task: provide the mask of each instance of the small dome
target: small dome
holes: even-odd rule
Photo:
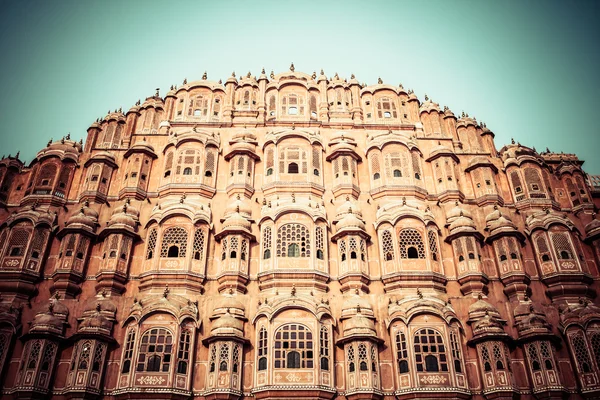
[[[45,331],[47,330],[52,331],[62,331],[63,325],[64,325],[63,320],[58,317],[58,316],[51,313],[43,313],[35,316],[33,321],[31,331]]]
[[[500,231],[505,231],[509,230],[512,231],[517,230],[517,228],[508,215],[506,215],[500,211],[496,205],[495,208],[491,213],[486,216],[486,228],[490,233],[491,236]]]
[[[255,152],[255,145],[251,143],[244,141],[240,141],[233,144],[230,151],[236,150],[237,151],[245,151],[253,153]]]
[[[365,336],[375,336],[376,334],[375,325],[373,320],[364,316],[360,314],[357,314],[343,322],[343,335],[346,336],[356,335]]]
[[[342,305],[342,310],[341,315],[342,319],[348,318],[352,316],[360,314],[367,317],[373,317],[374,315],[372,306],[366,298],[364,298],[357,294],[351,296],[344,301]]]
[[[471,316],[472,314],[476,316],[488,313],[498,315],[498,310],[494,306],[482,299],[478,300],[469,307],[469,315]]]
[[[81,323],[78,330],[104,330],[111,331],[113,323],[107,318],[101,314],[98,313],[88,318],[85,318]]]
[[[67,221],[65,225],[67,227],[75,225],[82,225],[93,229],[97,226],[98,222],[98,214],[96,211],[89,207],[89,203],[86,201],[79,211],[73,214]]]
[[[84,308],[84,313],[91,312],[105,312],[116,313],[117,309],[116,305],[109,298],[103,297],[98,298],[89,299]]]
[[[144,139],[140,140],[142,141],[138,141],[131,146],[130,150],[145,151],[151,152],[153,153],[155,152],[153,146],[148,142]]]
[[[596,219],[595,219],[585,225],[585,229],[586,235],[590,236],[596,234],[600,232],[600,220]]]
[[[366,224],[353,213],[349,213],[342,217],[336,225],[337,231],[356,229],[364,231],[366,230]]]
[[[476,227],[472,219],[464,216],[459,216],[458,218],[454,219],[452,223],[449,226],[450,233],[451,232],[459,229],[468,228],[476,229]]]
[[[421,105],[420,110],[420,112],[429,112],[434,111],[438,112],[440,111],[439,104],[434,102],[430,99],[428,99]]]
[[[448,222],[452,222],[453,218],[457,218],[462,216],[467,218],[472,219],[472,214],[467,210],[461,207],[459,203],[457,202],[456,202],[454,207],[447,213],[447,218]]]
[[[362,217],[362,213],[359,205],[351,200],[349,196],[346,196],[345,202],[340,205],[337,209],[337,213],[336,218],[340,219],[349,214],[353,214],[359,217]]]
[[[451,149],[439,143],[439,144],[432,147],[430,151],[428,159],[430,159],[435,156],[439,154],[449,155],[453,155],[454,151]]]
[[[248,231],[252,230],[251,229],[251,224],[243,215],[237,212],[227,217],[223,224],[223,230],[227,229],[231,230],[232,229],[240,229]]]
[[[354,153],[356,152],[356,149],[350,141],[344,140],[340,140],[340,141],[331,147],[331,153],[333,153],[337,151],[350,151]]]
[[[108,223],[109,227],[116,225],[122,225],[130,228],[135,229],[139,220],[139,211],[134,206],[130,205],[129,200],[122,206],[114,210]]]
[[[214,332],[218,330],[229,329],[243,331],[243,321],[236,318],[229,313],[227,313],[220,317],[213,322],[212,325],[211,331]]]
[[[233,214],[238,213],[247,218],[251,218],[252,210],[250,202],[244,197],[239,194],[227,204],[224,214],[225,218]]]
[[[236,299],[235,296],[227,295],[221,295],[216,298],[214,305],[214,310],[221,309],[236,309],[244,311],[245,307],[242,302]]]

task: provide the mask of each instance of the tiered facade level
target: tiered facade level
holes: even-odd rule
[[[360,84],[358,80],[295,72],[293,66],[285,73],[227,79],[224,84],[203,79],[172,88],[163,98],[158,92],[125,112],[110,112],[90,126],[85,146],[67,138],[49,143],[28,166],[11,156],[0,161],[0,367],[2,398],[213,399],[410,399],[415,398],[534,399],[600,397],[600,309],[596,304],[600,259],[599,180],[584,173],[575,155],[543,152],[514,143],[496,151],[492,132],[473,118],[457,115],[426,98],[422,101],[401,86]]]

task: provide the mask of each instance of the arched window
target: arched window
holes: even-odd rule
[[[573,259],[573,255],[574,253],[572,249],[571,244],[568,238],[568,234],[564,232],[557,233],[552,233],[551,235],[552,243],[555,249],[555,254],[558,259],[567,260]]]
[[[169,152],[166,157],[165,165],[164,170],[164,177],[166,177],[170,176],[173,162],[173,152]]]
[[[519,173],[517,171],[513,171],[512,173],[511,171],[511,180],[515,194],[519,195],[523,192],[521,180]]]
[[[396,169],[393,172],[393,176],[396,177],[402,177],[402,174],[400,170]]]
[[[397,356],[398,370],[400,374],[409,372],[408,353],[407,348],[406,335],[402,332],[398,332],[395,337],[396,341],[396,352]]]
[[[191,338],[191,334],[188,329],[184,329],[181,331],[178,352],[177,374],[186,374],[188,369],[189,358],[190,352]]]
[[[172,336],[170,332],[163,328],[152,328],[145,332],[141,339],[136,371],[139,372],[169,372],[172,359],[172,349],[173,345]]]
[[[591,347],[592,353],[594,357],[596,364],[597,367],[600,368],[600,331],[595,331],[590,333],[588,330],[588,336]]]
[[[454,369],[456,373],[462,373],[462,363],[461,346],[459,340],[459,335],[456,331],[452,330],[450,333],[450,343],[452,352],[452,356],[454,364]]]
[[[324,259],[324,237],[323,228],[321,227],[316,227],[315,231],[316,249],[316,253],[317,259],[322,260]]]
[[[263,250],[263,259],[267,259],[271,258],[271,249],[272,237],[271,228],[272,227],[268,226],[264,228],[262,236]]]
[[[177,258],[179,255],[179,247],[175,245],[173,245],[169,247],[167,257],[172,258]]]
[[[206,160],[204,168],[205,171],[204,174],[205,177],[210,178],[214,175],[216,167],[216,151],[214,147],[212,147],[206,151]],[[210,183],[211,179],[207,180],[205,178],[204,183]]]
[[[384,118],[397,118],[396,104],[392,99],[385,97],[378,99],[377,104],[377,114],[379,119]]]
[[[416,332],[414,338],[414,354],[416,366],[418,372],[447,372],[448,370],[446,351],[442,336],[436,330],[425,328]]]
[[[266,327],[262,327],[259,332],[258,351],[258,371],[267,370],[267,357],[268,351],[267,332],[265,328]]]
[[[266,172],[266,176],[271,176],[273,173],[273,168],[268,168]]]
[[[407,258],[412,259],[417,259],[418,257],[418,252],[416,248],[411,246],[407,250]]]
[[[148,245],[146,255],[146,260],[151,259],[153,258],[156,246],[157,236],[157,229],[153,228],[148,235],[148,240],[147,238]]]
[[[380,179],[381,166],[380,163],[380,157],[379,153],[373,152],[369,157],[371,168],[371,172],[373,175],[373,179],[376,180]]]
[[[277,244],[277,257],[310,257],[310,236],[308,230],[304,225],[292,223],[293,224],[286,224],[281,226],[278,231]]]
[[[550,249],[549,248],[548,243],[545,236],[547,234],[538,231],[537,235],[534,240],[537,248],[537,250],[542,261],[542,262],[546,262],[551,261]]]
[[[188,237],[187,236],[187,232],[184,228],[180,227],[170,227],[164,231],[162,242],[161,251],[161,257],[172,257],[185,258],[186,254]]]
[[[314,364],[313,359],[313,339],[312,332],[304,326],[299,324],[288,324],[279,328],[275,335],[274,368],[313,368]]]
[[[433,261],[438,261],[438,246],[437,233],[433,230],[429,230],[427,234],[428,234],[429,250],[430,250]]]
[[[299,257],[300,255],[300,250],[299,245],[295,243],[291,243],[290,245],[289,243],[287,254],[288,257]]]
[[[392,237],[390,231],[386,230],[385,229],[382,233],[382,247],[384,255],[384,257],[386,261],[390,261],[394,259],[394,253]]]
[[[179,152],[177,160],[176,175],[200,175],[200,165],[202,161],[203,155],[202,150],[184,149]]]
[[[358,346],[359,371],[368,371],[367,354],[367,349],[365,344],[363,343],[359,343]]]
[[[194,260],[202,260],[205,244],[205,235],[204,231],[200,228],[197,228],[194,234],[193,251],[193,256]]]
[[[123,362],[121,372],[125,374],[130,372],[135,340],[135,329],[130,329],[127,335],[126,344],[125,342],[123,357]]]
[[[525,180],[527,183],[529,190],[531,198],[544,198],[547,196],[543,193],[544,189],[542,183],[541,177],[538,170],[534,168],[528,167],[530,168],[525,168],[524,172]]]
[[[219,371],[224,372],[228,371],[229,355],[230,346],[229,343],[223,343],[220,345],[219,360]]]
[[[92,349],[92,345],[91,341],[87,340],[82,342],[78,349],[79,351],[77,363],[77,370],[87,370],[90,362],[91,351]]]
[[[209,367],[209,372],[212,373],[216,371],[216,359],[217,345],[215,344],[211,346],[210,354]]]
[[[320,330],[320,366],[322,370],[329,370],[329,331],[327,326],[322,326]]]
[[[586,343],[582,333],[579,332],[569,338],[571,339],[571,345],[576,359],[579,372],[587,373],[592,372],[592,365],[590,359],[589,351]]]
[[[22,257],[25,253],[25,249],[29,241],[31,230],[25,229],[18,227],[20,228],[13,228],[11,231],[9,240],[8,247],[7,246],[9,256],[14,257]],[[25,226],[25,223],[20,223],[19,226]]]
[[[287,172],[291,174],[295,174],[299,173],[298,166],[298,164],[294,162],[288,164],[288,170]]]
[[[407,228],[400,231],[399,239],[400,258],[405,259],[414,258],[425,259],[425,250],[424,245],[421,234],[418,230],[411,228]]]
[[[355,372],[355,355],[354,348],[351,344],[348,348],[348,371],[351,372]]]

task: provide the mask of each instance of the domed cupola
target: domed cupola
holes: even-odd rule
[[[596,242],[600,237],[600,220],[596,218],[596,213],[593,213],[592,216],[594,219],[585,225],[586,241],[591,242]]]
[[[554,341],[558,339],[552,332],[552,325],[548,322],[546,314],[526,296],[515,308],[513,314],[516,322],[516,326],[518,331],[520,340],[547,339]]]
[[[378,336],[375,326],[375,320],[372,307],[368,301],[360,296],[357,289],[355,294],[349,297],[342,305],[342,313],[340,320],[343,326],[342,337],[336,342],[339,347],[343,348],[347,362],[346,377],[348,384],[346,395],[347,399],[374,399],[379,394],[380,386],[378,355],[378,345],[384,342]]]
[[[510,338],[508,334],[504,330],[504,326],[506,322],[501,316],[497,309],[487,301],[483,300],[482,296],[480,295],[477,301],[470,306],[468,311],[469,317],[467,323],[471,325],[474,337],[473,337],[472,341],[477,342],[491,338],[502,338],[502,340],[506,340]]]
[[[370,236],[366,231],[366,225],[362,217],[362,213],[358,204],[346,196],[346,200],[338,207],[334,223],[336,227],[336,233],[332,236],[331,240],[337,244],[339,256],[339,265],[340,281],[342,285],[340,289],[343,293],[351,289],[359,289],[364,292],[368,292],[368,285],[367,243],[370,241]]]
[[[248,220],[252,220],[252,206],[248,199],[238,194],[229,201],[225,209],[225,211],[221,223],[234,214],[238,213]]]
[[[89,202],[85,201],[81,208],[70,216],[67,220],[65,224],[65,229],[72,230],[79,230],[84,231],[90,234],[94,234],[95,230],[99,226],[98,219],[99,214],[93,209],[89,206]]]
[[[130,200],[128,198],[123,206],[115,209],[112,213],[110,218],[108,222],[108,226],[103,232],[107,230],[123,230],[127,231],[132,234],[135,234],[137,230],[137,226],[139,225],[139,210],[135,207],[130,204]]]
[[[460,205],[457,200],[454,208],[450,209],[447,214],[447,226],[449,234],[444,241],[451,244],[457,261],[458,274],[459,272],[458,280],[461,285],[461,291],[464,295],[485,291],[488,280],[487,276],[482,272],[481,257],[481,246],[483,243],[483,235],[478,231],[470,212]]]
[[[440,108],[438,103],[433,102],[426,94],[425,96],[425,102],[420,105],[419,112],[421,113],[428,112],[426,113],[436,112],[436,113],[440,112]]]
[[[369,302],[366,297],[360,296],[360,291],[357,289],[355,289],[353,294],[347,297],[347,298],[343,303],[341,309],[341,315],[340,320],[344,320],[360,314],[360,316],[373,319],[375,318],[373,308]]]
[[[38,311],[32,322],[30,329],[27,336],[38,335],[50,335],[62,339],[65,325],[67,324],[67,320],[69,313],[69,309],[59,300],[57,295],[49,300],[46,309]]]
[[[506,235],[511,235],[518,236],[521,240],[525,240],[523,234],[517,230],[517,226],[513,222],[509,215],[503,213],[497,205],[495,205],[494,209],[491,213],[486,216],[486,226],[485,230],[489,232],[489,236],[486,240],[490,241],[499,236]]]
[[[46,307],[38,312],[31,323],[31,328],[21,339],[24,344],[14,388],[12,392],[16,398],[51,398],[50,386],[57,362],[56,361],[60,342],[64,340],[63,335],[69,312],[68,308],[58,300],[58,295],[50,299]]]
[[[516,389],[514,379],[510,365],[511,361],[509,347],[513,343],[513,339],[504,330],[506,322],[495,307],[483,299],[480,295],[478,300],[469,307],[469,318],[467,322],[473,331],[473,337],[468,341],[469,345],[476,348],[480,361],[480,373],[486,377],[484,383],[486,390],[495,390],[505,398],[512,398]]]
[[[226,189],[229,196],[232,196],[241,194],[245,197],[250,198],[254,192],[254,179],[256,162],[260,161],[260,157],[256,153],[257,139],[255,134],[247,131],[243,131],[235,134],[229,142],[230,147],[224,158],[229,164],[229,168],[228,185]]]
[[[80,154],[82,151],[82,144],[73,140],[70,140],[70,135],[67,135],[67,137],[64,137],[60,140],[52,142],[48,142],[47,146],[43,149],[37,154],[36,159],[39,161],[47,157],[56,156],[62,160],[67,159],[77,162]]]
[[[358,170],[358,163],[363,160],[357,151],[357,143],[353,136],[349,135],[346,131],[332,137],[328,144],[330,151],[325,160],[332,164],[334,176],[332,191],[336,198],[343,195],[350,195],[354,198],[358,198],[360,192]]]
[[[227,207],[225,213],[225,217],[221,220],[222,224],[222,230],[215,235],[215,240],[221,243],[221,261],[218,268],[219,291],[222,292],[227,289],[236,288],[234,289],[244,294],[247,290],[245,286],[248,281],[250,248],[250,244],[256,241],[255,237],[252,233],[251,222],[251,208],[248,200],[237,193],[236,199],[230,202]]]
[[[71,365],[67,372],[66,393],[85,393],[91,396],[97,395],[100,391],[103,372],[105,368],[109,347],[117,341],[111,336],[117,310],[115,304],[103,293],[91,299],[85,304],[83,314],[78,318],[79,324],[77,332],[68,339],[74,342]]]
[[[346,201],[338,207],[334,223],[336,224],[336,233],[331,239],[335,241],[338,237],[346,232],[363,233],[368,236],[365,223],[362,217],[362,213],[358,204],[351,200],[349,196],[346,196]]]
[[[210,318],[212,322],[210,334],[202,341],[209,349],[209,364],[207,374],[207,388],[209,392],[218,391],[220,396],[229,393],[229,398],[235,398],[232,393],[240,393],[241,378],[243,370],[243,353],[244,345],[249,342],[244,335],[244,321],[246,321],[243,304],[234,297],[230,290],[230,294],[222,294],[215,299],[213,312]],[[226,375],[227,379],[222,378]]]
[[[472,235],[478,237],[480,240],[484,237],[478,232],[471,213],[467,210],[460,206],[458,202],[456,202],[455,207],[450,210],[447,215],[447,224],[450,234],[447,240],[453,240],[450,239],[462,235]]]
[[[98,220],[98,213],[89,206],[89,202],[86,200],[79,210],[74,212],[67,220],[63,229],[59,231],[57,235],[61,241],[57,269],[52,273],[53,284],[50,292],[59,293],[67,298],[74,298],[80,291],[80,285],[85,275],[85,271],[91,247],[96,235],[96,230],[99,225]]]
[[[111,335],[111,333],[115,319],[117,308],[110,298],[105,296],[104,292],[95,298],[91,299],[86,303],[82,316],[78,318],[79,324],[76,336],[81,337],[88,337],[93,336],[101,338],[105,341],[110,342],[114,340]]]
[[[96,276],[97,283],[96,288],[97,292],[105,289],[113,293],[120,294],[124,289],[124,284],[128,278],[128,269],[134,242],[140,239],[139,235],[137,231],[139,223],[139,210],[130,204],[130,200],[128,198],[123,206],[115,208],[108,222],[108,226],[99,233],[99,239],[103,240],[102,257],[99,270]]]

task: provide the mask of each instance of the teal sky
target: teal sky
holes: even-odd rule
[[[163,95],[171,84],[180,84],[184,78],[199,79],[206,69],[210,80],[226,79],[232,72],[259,74],[262,66],[277,73],[287,69],[293,60],[297,70],[309,73],[323,68],[327,76],[356,74],[358,81],[374,84],[379,76],[387,83],[413,88],[422,100],[425,93],[441,105],[447,105],[456,113],[467,112],[495,131],[498,150],[513,137],[525,145],[578,154],[587,173],[600,174],[600,134],[597,114],[600,109],[600,2],[594,1],[375,1],[132,1],[62,1],[0,1],[0,155],[21,151],[21,157],[28,163],[50,138],[58,139],[69,132],[74,139],[85,137],[87,126],[110,109],[122,107],[125,111],[137,100],[152,95],[158,86]]]

